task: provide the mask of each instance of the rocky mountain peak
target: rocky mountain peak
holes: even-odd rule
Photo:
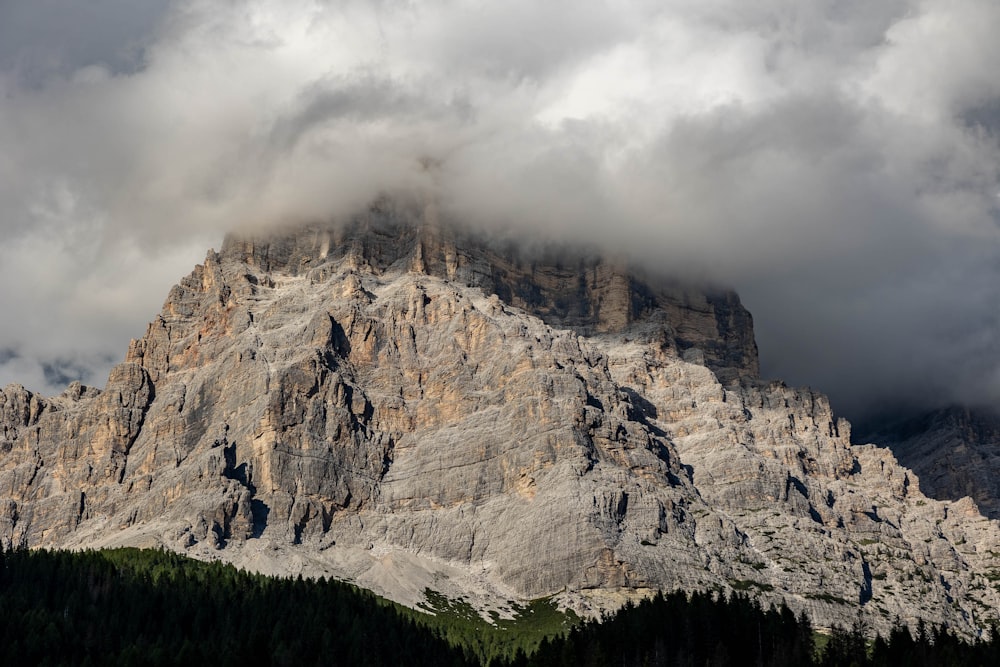
[[[217,260],[224,264],[245,263],[260,270],[323,279],[317,267],[344,260],[375,274],[403,269],[479,288],[557,328],[570,329],[585,336],[631,332],[641,336],[655,336],[675,352],[701,358],[726,383],[758,377],[759,367],[751,317],[733,291],[693,285],[603,256],[597,249],[540,240],[516,239],[442,221],[433,210],[403,207],[384,199],[346,224],[307,227],[278,236],[251,238],[229,236]]]
[[[37,547],[159,546],[271,573],[341,576],[412,605],[430,588],[502,612],[504,601],[550,595],[586,614],[657,589],[740,590],[808,611],[818,624],[851,623],[859,614],[876,628],[919,617],[974,633],[996,616],[1000,595],[994,587],[1000,530],[967,499],[944,503],[923,496],[916,476],[882,447],[850,445],[850,427],[818,392],[759,381],[750,317],[733,294],[658,280],[623,269],[622,263],[550,245],[524,246],[441,222],[423,212],[382,202],[345,224],[304,228],[270,237],[232,238],[171,290],[164,306],[99,392],[80,387],[49,399],[12,385],[0,393],[0,543]]]

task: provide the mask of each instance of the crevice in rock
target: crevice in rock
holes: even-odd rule
[[[873,578],[869,564],[866,560],[862,560],[862,568],[864,579],[859,594],[859,604],[864,605],[872,599],[873,595],[872,582]]]

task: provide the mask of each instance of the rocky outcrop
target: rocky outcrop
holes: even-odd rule
[[[570,329],[583,336],[641,330],[655,331],[663,344],[678,352],[690,351],[710,367],[723,382],[730,383],[741,378],[757,378],[759,371],[752,319],[733,292],[705,286],[697,287],[662,277],[644,276],[637,269],[570,245],[517,241],[438,222],[434,212],[426,213],[420,224],[415,225],[412,211],[394,206],[391,202],[381,202],[346,225],[286,236],[278,241],[228,238],[221,252],[222,263],[241,262],[266,272],[278,272],[292,276],[324,274],[316,268],[347,257],[371,267],[376,272],[404,269],[447,280],[497,295],[502,302],[535,316],[554,328]]]
[[[972,498],[984,515],[994,519],[1000,518],[1000,417],[990,410],[951,407],[905,418],[886,421],[869,436],[890,447],[904,465],[914,470],[920,477],[922,490],[934,499],[955,500],[967,496]]]
[[[849,424],[835,418],[822,394],[759,381],[750,318],[735,296],[636,277],[606,260],[573,258],[565,249],[524,249],[445,226],[383,202],[346,226],[306,229],[274,239],[231,239],[172,290],[161,312],[99,392],[76,386],[60,397],[43,400],[16,386],[3,390],[0,470],[0,539],[6,545],[51,546],[158,545],[265,571],[340,576],[413,604],[425,587],[465,594],[484,605],[553,594],[581,611],[595,611],[658,588],[745,590],[810,612],[819,624],[852,622],[860,612],[874,627],[886,628],[895,617],[946,622],[971,634],[997,614],[994,554],[1000,555],[1000,531],[967,500],[940,503],[921,494],[916,477],[883,448],[850,445]]]

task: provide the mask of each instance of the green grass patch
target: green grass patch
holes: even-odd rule
[[[519,650],[531,655],[543,639],[564,634],[582,620],[571,610],[561,611],[551,597],[544,597],[524,603],[508,602],[512,618],[503,618],[495,609],[488,612],[489,619],[484,618],[474,607],[464,600],[452,599],[427,587],[424,592],[426,601],[417,605],[424,613],[400,607],[400,611],[411,614],[415,621],[438,632],[446,641],[475,655],[484,665],[497,658],[513,658]]]
[[[812,635],[815,649],[815,658],[818,663],[821,659],[824,651],[831,638],[829,634],[817,631],[813,631]]]

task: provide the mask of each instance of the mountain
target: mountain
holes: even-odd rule
[[[902,463],[913,470],[920,476],[922,488],[927,495],[942,500],[952,500],[967,496],[973,499],[983,514],[993,519],[1000,519],[1000,416],[988,409],[951,406],[940,409],[893,419],[881,420],[867,436],[890,447]]]
[[[850,624],[860,616],[872,628],[887,629],[895,619],[944,623],[971,635],[997,617],[1000,531],[970,500],[936,501],[921,493],[916,476],[882,447],[850,444],[850,424],[834,416],[823,394],[760,380],[750,315],[733,292],[689,285],[637,271],[588,251],[550,244],[527,245],[437,220],[434,210],[381,201],[345,224],[307,227],[269,237],[229,239],[171,291],[161,312],[99,390],[75,384],[58,397],[41,397],[14,384],[0,392],[0,544],[36,547],[158,546],[267,573],[334,575],[414,606],[429,588],[505,615],[512,601],[547,596],[588,615],[657,589],[740,590],[808,612],[818,625]]]

